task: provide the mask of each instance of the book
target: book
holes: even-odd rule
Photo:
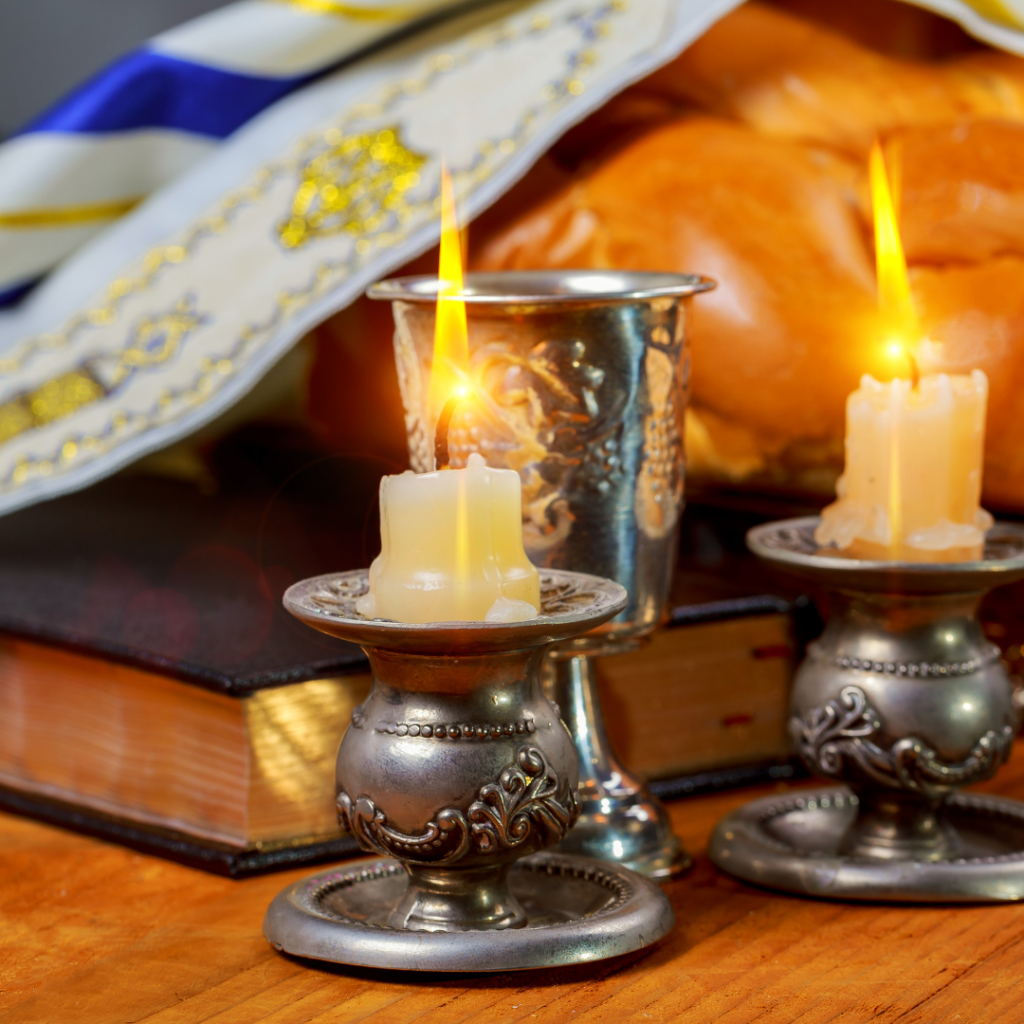
[[[370,683],[366,659],[357,647],[317,633],[286,615],[279,600],[287,584],[306,576],[367,565],[377,548],[376,491],[380,473],[397,469],[374,457],[334,456],[303,431],[254,427],[233,433],[211,456],[214,486],[200,474],[177,480],[134,471],[6,518],[0,536],[0,806],[233,875],[354,853],[353,839],[340,833],[334,813],[334,760],[341,736]],[[627,766],[651,778],[656,791],[669,796],[795,773],[786,736],[786,700],[792,669],[804,641],[817,628],[813,605],[766,573],[744,549],[743,533],[762,513],[696,504],[686,512],[669,624],[641,649],[599,662],[612,739]]]
[[[128,471],[87,489],[7,516],[0,538],[0,805],[230,874],[351,853],[356,845],[338,830],[333,808],[333,759],[348,716],[368,686],[368,667],[360,648],[309,629],[284,612],[279,599],[287,585],[305,576],[367,564],[377,537],[376,487],[384,468],[377,457],[335,457],[304,431],[256,425],[234,432],[180,479]]]

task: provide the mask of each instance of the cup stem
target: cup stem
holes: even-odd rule
[[[582,810],[577,824],[562,841],[558,849],[618,863],[653,878],[674,877],[690,867],[690,861],[673,832],[664,805],[646,790],[644,783],[624,767],[616,756],[606,732],[594,658],[581,654],[556,654],[548,660],[548,688],[574,741],[580,764],[579,798]]]

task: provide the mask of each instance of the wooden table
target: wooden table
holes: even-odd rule
[[[912,907],[837,904],[777,895],[741,884],[717,873],[702,854],[713,823],[729,809],[770,789],[737,791],[675,803],[670,809],[678,832],[698,860],[690,876],[667,887],[679,919],[675,931],[656,947],[627,959],[555,971],[483,976],[440,976],[318,966],[275,953],[260,935],[262,915],[275,892],[306,872],[289,872],[235,882],[15,817],[0,817],[0,1023],[107,1024],[358,1022],[574,1022],[722,1022],[958,1022],[962,1024],[1021,1024],[1024,1020],[1024,906]],[[978,788],[1024,799],[1024,749],[994,782]]]

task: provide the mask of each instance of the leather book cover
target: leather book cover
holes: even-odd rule
[[[285,587],[306,576],[367,565],[378,549],[377,488],[381,473],[401,470],[374,458],[342,457],[323,452],[303,431],[249,427],[220,443],[195,479],[185,480],[128,471],[83,490],[7,516],[0,531],[0,633],[42,641],[154,671],[225,694],[241,696],[261,688],[366,670],[365,657],[356,646],[318,633],[291,618],[280,604]]]

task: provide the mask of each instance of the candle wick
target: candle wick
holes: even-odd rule
[[[435,433],[435,466],[437,470],[449,468],[450,460],[448,438],[450,422],[456,406],[463,400],[464,396],[456,393],[446,401],[439,416]]]
[[[917,392],[920,380],[919,364],[913,354],[907,347],[905,354],[910,366],[912,383],[912,389]]]

